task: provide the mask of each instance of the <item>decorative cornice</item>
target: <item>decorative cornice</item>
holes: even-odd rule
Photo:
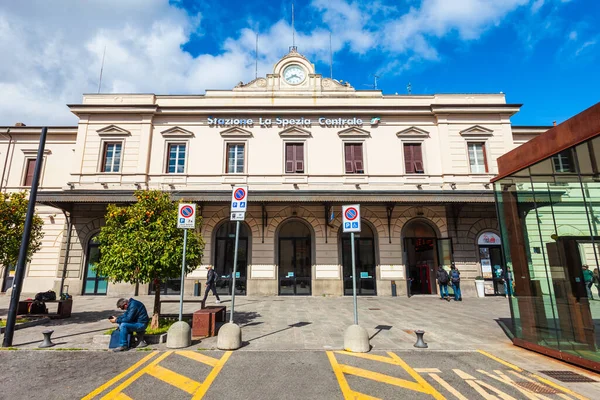
[[[195,137],[194,133],[190,131],[177,126],[171,128],[161,132],[162,136],[165,137]]]
[[[424,138],[429,137],[429,132],[415,126],[412,126],[408,128],[403,130],[396,133],[396,136],[400,138]]]
[[[460,131],[460,135],[463,136],[489,136],[493,135],[493,130],[484,127],[479,125],[475,125],[471,127],[464,130]]]
[[[220,132],[221,137],[253,137],[252,133],[250,131],[243,129],[239,127],[232,127],[227,129]]]
[[[131,135],[130,131],[128,131],[115,125],[110,125],[95,131],[100,135],[122,136],[127,136]]]
[[[341,137],[371,137],[370,132],[361,128],[355,127],[351,127],[345,129],[338,132],[338,136]]]
[[[21,149],[23,153],[27,156],[30,156],[37,155],[38,149]],[[49,149],[44,149],[43,154],[46,155],[52,154],[51,150]]]
[[[292,126],[288,128],[287,128],[280,132],[279,131],[279,136],[282,137],[312,137],[312,136],[311,132],[305,129],[300,128],[296,126]]]

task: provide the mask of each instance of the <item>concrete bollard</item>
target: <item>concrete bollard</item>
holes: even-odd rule
[[[222,325],[219,329],[217,340],[217,348],[221,350],[235,350],[240,348],[242,344],[242,333],[241,329],[237,324],[230,322]]]
[[[425,331],[421,330],[416,330],[415,333],[417,336],[417,341],[414,345],[414,347],[421,348],[428,348],[428,347],[427,343],[424,342],[423,337]]]
[[[191,346],[191,329],[188,323],[184,321],[178,321],[173,324],[169,329],[167,335],[167,342],[166,344],[167,348],[183,348]]]
[[[55,344],[51,342],[51,336],[54,331],[52,330],[45,330],[47,331],[43,331],[42,333],[44,337],[43,342],[37,347],[41,348],[45,348],[54,346]]]
[[[370,346],[368,333],[365,328],[355,324],[349,326],[346,330],[344,336],[344,349],[350,352],[361,353],[370,352]]]

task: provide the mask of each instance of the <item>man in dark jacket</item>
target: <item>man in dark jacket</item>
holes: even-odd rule
[[[446,270],[444,270],[442,266],[439,266],[437,272],[437,278],[440,290],[440,293],[441,299],[445,299],[448,301],[450,301],[448,293],[448,288],[449,276]]]
[[[216,299],[216,303],[219,304],[220,303],[220,299],[216,291],[216,285],[217,275],[215,271],[213,269],[211,265],[207,266],[208,271],[207,275],[206,286],[205,292],[203,300],[203,304],[205,304],[210,289],[212,292],[214,296],[215,294]]]
[[[122,298],[117,301],[117,307],[122,310],[125,310],[125,313],[117,318],[113,317],[109,318],[109,321],[118,324],[120,333],[119,347],[112,350],[118,352],[128,350],[128,335],[137,332],[142,337],[136,347],[145,347],[147,345],[143,338],[143,333],[146,329],[149,322],[149,318],[144,304],[131,298],[129,300]]]

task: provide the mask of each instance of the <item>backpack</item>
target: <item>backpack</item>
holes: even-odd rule
[[[35,300],[37,300],[42,302],[51,301],[55,301],[56,299],[56,292],[50,290],[46,292],[40,292],[35,295]]]
[[[449,279],[449,276],[446,270],[442,269],[439,274],[439,275],[438,279],[441,284],[447,284]]]
[[[451,276],[452,283],[456,283],[460,282],[460,274],[458,270],[456,269],[452,270],[451,270],[450,276]]]
[[[29,314],[47,314],[48,312],[44,302],[36,299],[37,300],[35,300],[29,304],[28,311]]]

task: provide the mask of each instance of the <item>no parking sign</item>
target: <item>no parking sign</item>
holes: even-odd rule
[[[360,215],[360,205],[356,205],[342,206],[342,216],[343,232],[361,232]]]
[[[195,224],[196,204],[179,204],[178,219],[178,223],[176,227],[186,229],[195,229]]]

